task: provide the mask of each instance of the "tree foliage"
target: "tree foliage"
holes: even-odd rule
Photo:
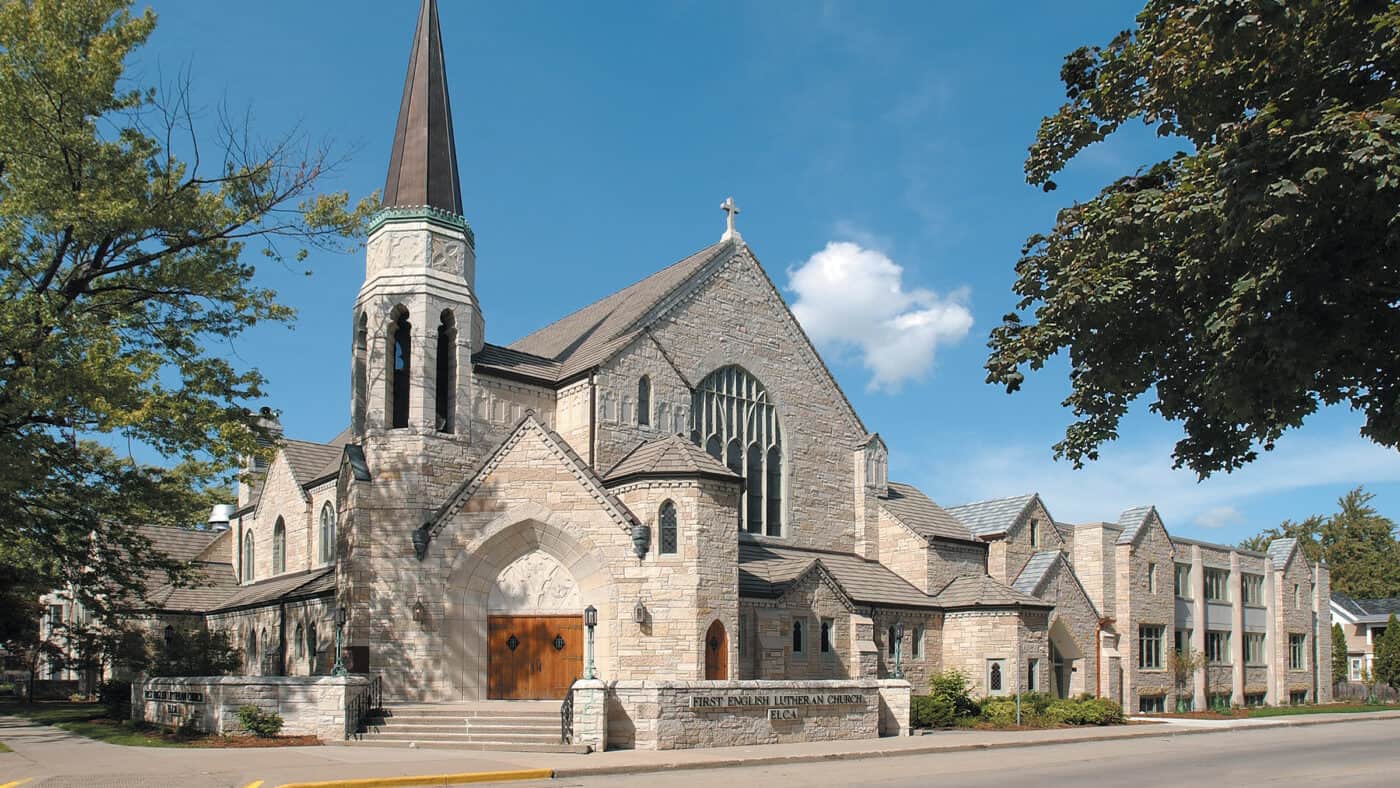
[[[1344,631],[1340,623],[1333,623],[1331,637],[1332,649],[1331,668],[1333,684],[1349,681],[1349,661],[1348,648]]]
[[[205,131],[186,82],[159,88],[134,83],[124,65],[150,35],[157,20],[150,11],[133,16],[129,0],[0,0],[0,542],[5,562],[51,586],[73,587],[88,610],[101,614],[139,598],[148,582],[184,581],[183,567],[156,554],[133,526],[147,522],[187,524],[207,511],[207,486],[224,482],[239,455],[256,453],[260,427],[252,405],[262,394],[263,379],[254,369],[237,369],[221,346],[258,322],[291,320],[292,312],[255,281],[254,253],[274,264],[301,260],[310,246],[341,248],[359,234],[372,200],[352,207],[346,194],[316,195],[317,184],[334,163],[324,148],[306,144],[299,133],[261,143],[247,125],[220,111],[216,132]],[[110,449],[124,440],[150,447],[167,459],[164,468],[138,464]]]
[[[1358,598],[1379,598],[1400,596],[1400,541],[1396,537],[1396,523],[1381,515],[1371,504],[1374,495],[1359,487],[1338,498],[1338,512],[1326,517],[1312,516],[1298,523],[1286,520],[1277,528],[1271,528],[1239,543],[1242,548],[1263,551],[1275,539],[1283,537],[1297,538],[1301,549],[1309,562],[1324,561],[1329,566],[1331,590]]]
[[[1397,617],[1392,613],[1389,617],[1385,631],[1374,643],[1373,673],[1376,681],[1385,683],[1394,689],[1400,690],[1400,628],[1397,624]]]
[[[1078,154],[1134,120],[1181,141],[1186,150],[1113,182],[1093,198],[1061,209],[1051,230],[1031,236],[1016,267],[1017,308],[992,332],[986,378],[1012,392],[1062,350],[1068,354],[1072,390],[1065,402],[1075,416],[1054,452],[1080,466],[1118,435],[1119,422],[1137,398],[1150,397],[1150,410],[1185,428],[1172,458],[1202,475],[1239,468],[1324,404],[1344,403],[1365,414],[1363,434],[1386,447],[1400,444],[1400,356],[1392,351],[1400,323],[1400,99],[1400,6],[1386,0],[1149,0],[1135,24],[1103,47],[1082,47],[1066,57],[1061,73],[1069,101],[1043,121],[1025,164],[1028,182],[1053,190],[1053,178]]]
[[[152,657],[148,671],[153,676],[220,676],[232,674],[242,666],[243,656],[233,643],[228,631],[195,626],[180,627],[171,625],[170,630],[152,643]]]

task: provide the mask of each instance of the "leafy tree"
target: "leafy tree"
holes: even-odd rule
[[[373,202],[351,207],[346,194],[315,195],[317,184],[335,163],[324,148],[307,145],[299,133],[262,143],[248,126],[221,112],[217,132],[198,131],[188,83],[159,90],[132,80],[124,64],[147,40],[157,21],[149,10],[133,16],[130,0],[0,0],[0,543],[13,571],[75,589],[86,609],[102,617],[139,599],[148,583],[187,582],[186,568],[155,552],[134,527],[143,522],[189,523],[206,511],[208,486],[226,482],[238,456],[255,453],[261,428],[250,404],[262,395],[263,378],[254,370],[235,368],[220,347],[257,322],[291,320],[292,312],[255,281],[254,252],[275,265],[301,260],[310,246],[341,248],[359,233]],[[165,468],[137,464],[109,448],[123,438],[152,448],[165,458]]]
[[[1377,682],[1384,682],[1394,689],[1400,690],[1400,631],[1395,614],[1391,614],[1387,622],[1386,630],[1374,644],[1373,671]]]
[[[1053,190],[1055,176],[1082,151],[1136,120],[1182,143],[1185,150],[1107,185],[1093,198],[1062,209],[1052,229],[1029,237],[1016,270],[1017,308],[991,333],[987,380],[1014,392],[1024,383],[1023,366],[1035,371],[1066,350],[1072,389],[1065,402],[1076,417],[1053,450],[1079,467],[1118,435],[1120,420],[1139,397],[1150,397],[1150,410],[1185,428],[1172,459],[1203,476],[1248,464],[1323,404],[1344,403],[1365,414],[1363,434],[1386,447],[1400,444],[1400,358],[1391,349],[1400,324],[1400,235],[1395,232],[1400,191],[1400,5],[1384,0],[1149,0],[1131,27],[1102,47],[1082,47],[1067,56],[1060,74],[1069,101],[1042,123],[1024,166],[1028,182]]]
[[[1168,657],[1168,673],[1172,676],[1174,685],[1177,691],[1177,711],[1190,711],[1193,707],[1193,691],[1190,691],[1196,672],[1202,669],[1206,663],[1202,653],[1188,646],[1180,650],[1173,649]]]
[[[39,598],[52,587],[16,571],[0,559],[0,647],[24,668],[30,687],[38,676],[40,664],[46,657],[58,655],[58,649],[43,636],[40,623],[44,608]],[[5,546],[0,545],[0,557],[9,551]]]
[[[1396,524],[1378,513],[1371,503],[1375,496],[1359,487],[1338,498],[1338,511],[1326,517],[1312,516],[1297,524],[1286,520],[1280,527],[1268,529],[1240,543],[1246,549],[1264,550],[1273,539],[1281,537],[1297,537],[1308,561],[1324,560],[1329,566],[1332,590],[1359,598],[1381,598],[1400,595],[1400,542],[1396,538]]]
[[[242,664],[242,653],[233,645],[229,633],[223,630],[212,630],[202,627],[177,627],[171,626],[168,639],[164,636],[154,641],[150,673],[155,676],[220,676],[234,673]]]
[[[1348,649],[1344,630],[1339,623],[1333,623],[1331,639],[1332,645],[1332,681],[1334,685],[1345,682],[1349,679],[1348,660]]]

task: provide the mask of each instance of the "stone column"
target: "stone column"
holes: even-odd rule
[[[1232,706],[1244,706],[1245,665],[1244,656],[1244,618],[1242,577],[1238,552],[1231,551],[1230,556],[1230,574],[1229,585],[1231,597],[1231,640],[1230,645],[1232,669],[1232,683],[1231,702]]]
[[[878,681],[879,711],[879,736],[908,736],[912,734],[911,715],[911,705],[912,689],[910,683],[903,679],[884,679]]]
[[[1199,654],[1205,663],[1205,649],[1207,622],[1206,613],[1204,564],[1199,546],[1193,545],[1191,549],[1191,564],[1192,610],[1193,622],[1190,641],[1191,648]],[[1208,705],[1208,685],[1207,678],[1208,664],[1203,664],[1195,673],[1193,684],[1193,708],[1198,711],[1205,710]]]
[[[1330,611],[1330,575],[1326,564],[1319,562],[1314,565],[1314,588],[1313,603],[1316,634],[1315,638],[1313,668],[1316,678],[1317,691],[1315,703],[1327,703],[1333,700],[1333,679],[1331,671],[1332,645],[1332,621]]]
[[[589,746],[595,753],[606,750],[607,712],[606,685],[600,679],[579,680],[573,687],[574,700],[573,717],[573,744]]]
[[[1279,586],[1281,579],[1271,560],[1266,558],[1264,576],[1264,598],[1266,610],[1266,633],[1265,648],[1267,671],[1267,679],[1265,703],[1269,705],[1278,705],[1279,697],[1277,684],[1279,675],[1276,648],[1279,628],[1276,619],[1279,603]]]

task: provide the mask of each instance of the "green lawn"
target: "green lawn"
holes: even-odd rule
[[[119,745],[159,747],[189,747],[191,743],[171,738],[157,730],[140,728],[128,721],[116,721],[105,718],[105,709],[100,704],[77,704],[65,702],[38,702],[31,705],[16,703],[0,703],[0,714],[10,714],[26,718],[38,723],[48,725],[96,740]]]
[[[1250,709],[1247,716],[1252,718],[1314,714],[1339,713],[1362,713],[1400,710],[1400,705],[1388,704],[1373,705],[1354,703],[1341,704],[1265,707]]]

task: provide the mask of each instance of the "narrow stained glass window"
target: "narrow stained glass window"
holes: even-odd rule
[[[677,519],[677,510],[675,504],[668,500],[661,505],[658,516],[659,524],[659,554],[675,554],[678,548]]]

